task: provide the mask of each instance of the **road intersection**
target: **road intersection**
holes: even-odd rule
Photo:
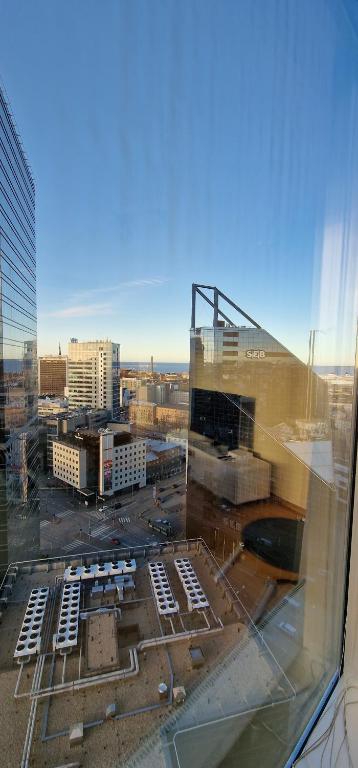
[[[150,530],[147,521],[148,517],[165,517],[171,520],[175,538],[185,538],[185,474],[183,473],[173,478],[162,482],[160,486],[160,507],[155,506],[153,499],[153,486],[148,486],[135,492],[114,498],[107,502],[103,511],[92,507],[86,507],[73,495],[72,490],[62,486],[48,487],[43,483],[40,491],[41,507],[40,535],[41,539],[41,551],[43,555],[54,556],[62,554],[73,554],[110,549],[112,543],[118,546],[139,546],[155,541],[166,540],[164,535]],[[115,508],[119,501],[121,504],[120,508]]]

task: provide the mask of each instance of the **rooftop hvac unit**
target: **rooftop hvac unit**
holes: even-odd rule
[[[14,658],[22,658],[40,652],[41,644],[41,631],[49,592],[49,588],[45,587],[32,589],[29,598],[14,654]]]
[[[161,561],[148,563],[149,572],[157,606],[158,611],[160,615],[168,615],[177,613],[179,608],[178,604],[175,599],[171,589],[165,567]]]
[[[54,639],[54,650],[65,651],[77,645],[78,637],[78,630],[80,603],[80,582],[65,584],[63,589],[58,626],[57,634]]]
[[[70,566],[64,570],[64,582],[69,583],[77,581],[81,581],[119,575],[132,574],[136,572],[136,559],[128,558],[124,560],[114,560],[99,564],[100,563],[93,564],[89,566]]]
[[[201,586],[195,571],[189,558],[178,558],[174,560],[174,564],[183,587],[187,598],[188,610],[192,611],[196,609],[204,609],[209,607],[209,603],[205,594]]]

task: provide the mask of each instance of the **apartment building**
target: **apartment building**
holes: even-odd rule
[[[72,338],[68,345],[68,396],[70,409],[76,409],[80,407],[103,408],[108,408],[115,419],[119,416],[120,400],[120,345],[108,340],[81,342]]]

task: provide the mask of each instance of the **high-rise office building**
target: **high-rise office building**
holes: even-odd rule
[[[4,568],[8,561],[16,559],[22,560],[36,555],[39,546],[38,453],[37,410],[36,252],[35,241],[35,185],[8,103],[0,88],[0,148],[1,170],[0,199],[0,242],[2,286],[0,310],[1,314],[0,399],[0,569]]]
[[[64,397],[65,391],[67,384],[67,357],[60,355],[49,355],[51,356],[39,357],[38,364],[39,395],[53,395],[57,397]]]
[[[259,557],[263,590],[267,577],[296,581],[301,565],[303,522],[320,505],[337,503],[332,490],[334,481],[334,438],[329,417],[326,382],[315,374],[312,367],[302,362],[269,333],[248,317],[251,326],[235,325],[219,320],[216,313],[212,327],[195,327],[195,316],[191,336],[190,407],[187,519],[188,536],[201,535],[224,561],[231,556],[240,541],[251,554],[250,563],[256,575]],[[253,610],[262,597],[258,583],[256,593],[250,591],[250,578],[245,585],[249,609]]]
[[[120,345],[109,341],[98,341],[80,342],[76,339],[71,339],[68,345],[68,396],[70,409],[76,409],[80,407],[107,408],[111,411],[113,418],[118,418],[120,403],[119,391],[120,379]]]

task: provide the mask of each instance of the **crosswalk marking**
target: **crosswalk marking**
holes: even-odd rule
[[[129,523],[130,523],[130,518],[128,517],[118,517],[118,523],[122,524]]]
[[[117,529],[119,530],[113,530],[100,537],[101,539],[101,540],[114,538],[119,536],[123,533],[122,529]]]
[[[104,518],[105,514],[105,513],[93,510],[90,511],[90,516],[94,518],[94,519],[101,520]]]
[[[64,510],[55,515],[59,518],[64,518],[72,514],[73,510]]]
[[[40,522],[40,527],[44,527],[48,525],[51,522],[48,520],[44,520]]]
[[[84,543],[84,542],[78,539],[75,540],[68,544],[63,546],[62,549],[65,551],[70,551],[79,547],[79,546],[83,547]]]
[[[106,533],[110,530],[110,526],[105,524],[102,524],[102,525],[92,529],[91,534],[92,536],[101,538],[103,533],[104,534]]]

